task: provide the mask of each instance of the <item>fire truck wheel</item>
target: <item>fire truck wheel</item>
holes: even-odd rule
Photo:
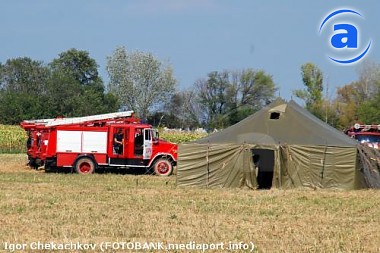
[[[90,158],[86,157],[81,157],[83,158],[79,158],[75,164],[75,171],[79,174],[92,174],[95,170],[96,165],[95,165],[94,161]]]
[[[160,158],[155,162],[153,167],[154,171],[155,174],[161,176],[167,176],[171,175],[173,171],[173,167],[172,163],[168,160],[164,158]]]

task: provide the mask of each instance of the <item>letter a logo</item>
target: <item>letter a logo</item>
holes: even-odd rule
[[[329,59],[337,63],[342,64],[349,64],[357,62],[361,60],[368,52],[371,46],[372,41],[369,39],[363,42],[363,38],[359,38],[359,30],[358,26],[353,24],[358,18],[363,19],[365,18],[358,12],[354,10],[346,9],[340,9],[332,12],[325,17],[322,21],[319,27],[319,33],[322,34],[324,28],[329,26],[333,29],[325,29],[326,32],[329,32],[328,41],[331,49],[327,55]],[[333,34],[329,34],[331,30],[333,30]]]
[[[336,24],[338,25],[334,25],[334,31],[340,31],[344,30],[346,32],[338,33],[332,36],[331,41],[331,45],[336,48],[346,48],[344,47],[351,48],[357,48],[358,40],[358,33],[356,27],[352,25],[348,24]]]

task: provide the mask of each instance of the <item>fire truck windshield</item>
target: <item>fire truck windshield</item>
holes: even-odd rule
[[[380,134],[379,136],[377,135],[356,135],[355,139],[356,139],[361,143],[379,143],[380,141]]]

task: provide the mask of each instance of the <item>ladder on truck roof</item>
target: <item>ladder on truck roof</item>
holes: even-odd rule
[[[63,125],[83,124],[87,123],[87,124],[103,122],[108,121],[128,118],[132,118],[134,114],[134,111],[126,111],[122,112],[119,112],[104,114],[80,117],[63,118],[47,119],[27,120],[21,121],[21,126],[25,129],[32,128],[38,126],[45,127],[49,127]]]
[[[44,127],[50,122],[54,121],[54,119],[39,119],[35,120],[25,120],[20,123],[21,127],[26,130],[38,127]]]
[[[28,124],[42,125],[46,125],[48,123],[55,120],[56,119],[38,119],[36,120],[24,120],[23,123]]]
[[[369,131],[371,130],[380,131],[380,124],[378,125],[369,125],[356,123],[355,125],[354,123],[354,129],[364,131]]]
[[[134,111],[126,111],[124,112],[120,112],[104,114],[80,117],[66,118],[58,118],[48,122],[46,125],[46,127],[58,126],[63,125],[81,124],[88,123],[95,123],[100,121],[115,120],[123,118],[133,117]]]

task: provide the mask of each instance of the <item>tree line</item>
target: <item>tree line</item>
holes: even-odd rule
[[[192,128],[203,127],[207,129],[223,128],[236,123],[251,114],[259,110],[274,100],[278,89],[271,76],[264,71],[251,69],[213,71],[198,79],[189,88],[180,90],[171,65],[156,58],[153,54],[139,51],[128,52],[125,47],[118,47],[107,59],[107,70],[110,80],[106,85],[99,75],[97,62],[85,51],[73,49],[63,52],[48,64],[25,57],[9,59],[4,63],[0,63],[0,124],[16,124],[26,119],[54,118],[58,116],[71,117],[113,112],[120,110],[134,110],[140,118],[152,124],[174,128]],[[344,128],[357,121],[368,123],[380,122],[378,114],[380,98],[380,66],[374,63],[366,63],[360,71],[359,80],[338,89],[336,98],[329,99],[323,94],[325,87],[323,73],[314,63],[306,63],[301,66],[301,76],[306,89],[293,91],[295,96],[305,101],[305,107],[315,115],[335,127]]]
[[[328,87],[325,83],[322,71],[314,63],[306,63],[301,66],[301,75],[305,88],[300,90],[294,90],[294,95],[304,101],[306,109],[322,120],[338,129],[344,129],[351,126],[355,123],[372,124],[380,124],[380,65],[374,62],[366,61],[359,66],[358,71],[359,79],[336,89],[336,98],[330,99],[324,93]]]
[[[50,63],[46,65],[40,61],[33,60],[27,57],[23,57],[14,59],[8,59],[4,64],[0,64],[0,124],[17,124],[23,120],[28,119],[54,118],[58,116],[64,116],[69,117],[87,115],[98,113],[104,113],[117,110],[119,106],[116,96],[108,92],[106,94],[103,82],[98,73],[97,65],[94,59],[90,58],[88,52],[73,49],[62,53]]]

